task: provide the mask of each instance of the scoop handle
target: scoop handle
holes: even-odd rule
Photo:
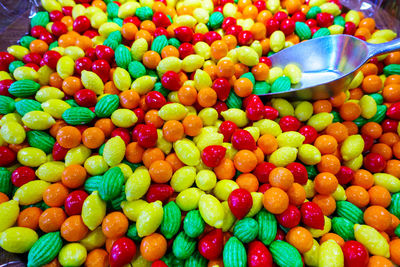
[[[368,54],[369,58],[374,56],[391,52],[398,50],[400,50],[400,38],[398,38],[391,41],[385,43],[377,44],[373,44],[367,43],[369,49],[369,53]]]

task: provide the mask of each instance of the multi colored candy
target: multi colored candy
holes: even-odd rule
[[[373,58],[359,70],[348,89],[332,97],[311,101],[277,98],[266,101],[258,95],[288,91],[301,80],[301,70],[294,64],[273,67],[269,56],[302,41],[332,34],[349,34],[371,43],[384,43],[397,37],[393,31],[376,29],[375,21],[354,10],[346,12],[338,0],[215,0],[119,1],[101,0],[41,0],[44,10],[32,17],[30,33],[0,55],[0,242],[0,246],[10,253],[27,253],[28,267],[45,266],[224,266],[231,267],[304,266],[400,266],[400,51]]]

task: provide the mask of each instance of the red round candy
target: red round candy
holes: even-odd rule
[[[83,204],[88,195],[85,191],[81,190],[75,190],[69,194],[65,200],[64,204],[65,210],[68,216],[77,215],[81,214]]]
[[[215,41],[220,40],[222,39],[221,35],[214,31],[210,31],[204,34],[204,43],[205,41],[208,45],[212,46],[210,45]]]
[[[0,146],[0,167],[5,167],[13,163],[16,159],[16,153],[12,150],[9,148],[5,146]]]
[[[150,148],[155,146],[158,138],[157,131],[157,129],[152,125],[142,125],[139,129],[137,136],[137,140],[139,145],[145,148]]]
[[[301,206],[300,210],[303,224],[312,228],[318,229],[322,230],[324,227],[324,216],[322,211],[320,207],[316,204],[312,202],[306,202],[301,205]]]
[[[250,243],[249,244],[247,254],[247,263],[249,267],[272,267],[273,263],[272,256],[267,247],[261,242],[257,240]]]
[[[121,138],[125,143],[127,145],[129,144],[131,140],[131,136],[128,129],[124,128],[115,128],[111,133],[111,137],[115,137],[117,136],[121,137]]]
[[[345,24],[344,29],[344,34],[353,35],[356,31],[357,27],[353,22],[349,21],[348,20]]]
[[[161,12],[154,12],[152,20],[156,26],[156,27],[160,27],[167,28],[170,24],[171,26],[171,22],[167,16],[167,15]]]
[[[217,167],[225,156],[226,152],[226,148],[222,146],[218,145],[211,145],[203,149],[201,156],[202,160],[206,166],[211,167]]]
[[[179,55],[180,59],[184,59],[186,57],[190,55],[195,54],[195,51],[193,45],[189,43],[183,43],[178,47]]]
[[[37,25],[31,28],[31,32],[30,32],[32,37],[39,38],[42,33],[45,32],[46,32],[46,30],[43,26]]]
[[[14,56],[7,52],[0,52],[0,71],[8,71],[9,65],[9,64],[15,60],[15,58]]]
[[[388,132],[392,132],[396,133],[398,127],[399,121],[391,119],[385,119],[381,124],[383,132],[385,133]]]
[[[237,22],[235,18],[233,17],[228,17],[224,18],[221,28],[225,31],[227,30],[229,26],[236,25]]]
[[[289,35],[293,33],[295,29],[295,21],[292,19],[284,19],[280,24],[280,29],[285,35]]]
[[[270,59],[270,58],[263,56],[264,57],[260,57],[259,62],[262,63],[266,64],[268,67],[272,67],[272,63]]]
[[[11,95],[8,90],[11,85],[14,81],[10,79],[4,79],[6,80],[1,80],[0,83],[0,95],[8,96],[12,96]]]
[[[91,60],[87,57],[80,57],[82,58],[78,58],[75,62],[75,70],[77,74],[82,74],[80,73],[84,70],[89,71],[92,69],[92,64],[93,64]]]
[[[152,267],[168,267],[168,265],[161,260],[156,260],[158,261],[154,261],[151,266]]]
[[[31,168],[26,166],[23,166],[19,167],[12,172],[11,181],[12,182],[14,186],[19,187],[31,181],[35,180],[36,176],[35,175],[35,171]]]
[[[373,137],[363,134],[360,136],[363,138],[364,142],[364,147],[363,152],[369,151],[373,145],[374,144],[374,140],[375,140]]]
[[[104,59],[101,59],[94,61],[92,65],[92,71],[98,75],[102,80],[104,82],[108,81],[109,80],[109,76],[110,70],[111,68],[109,63]]]
[[[136,253],[136,246],[134,242],[129,238],[125,237],[121,237],[115,241],[111,249],[109,256],[109,262],[111,267],[120,267],[130,263],[134,257]]]
[[[23,58],[23,62],[27,64],[28,63],[32,63],[37,65],[41,65],[40,64],[42,57],[39,53],[30,53],[26,55]]]
[[[163,35],[167,37],[167,38],[169,37],[169,33],[168,32],[165,28],[160,27],[156,28],[156,29],[154,33],[154,37],[157,37]]]
[[[273,18],[266,20],[266,24],[267,32],[268,36],[272,34],[274,32],[279,30],[280,28],[280,22],[277,20]]]
[[[283,241],[285,240],[285,236],[286,236],[285,232],[279,228],[278,227],[276,236],[274,240],[279,240]]]
[[[243,30],[242,26],[238,25],[229,25],[231,26],[227,26],[227,28],[225,32],[226,32],[226,35],[234,35],[236,38],[239,34],[239,33],[243,31]]]
[[[291,19],[292,19],[296,22],[305,22],[306,20],[306,16],[303,12],[299,11],[295,12],[291,17]]]
[[[223,134],[224,136],[224,142],[228,142],[230,141],[233,134],[236,130],[238,128],[236,124],[234,122],[230,121],[225,121],[223,122],[222,122],[219,128],[219,132]]]
[[[314,127],[307,125],[302,127],[297,131],[304,136],[305,136],[305,141],[304,139],[303,144],[312,144],[318,136],[318,133]]]
[[[354,176],[354,171],[348,167],[346,166],[341,166],[338,173],[335,175],[338,180],[339,184],[344,185],[352,181]]]
[[[256,143],[253,137],[248,131],[239,129],[233,133],[231,140],[233,147],[239,150],[245,149],[250,150],[252,151],[257,149]]]
[[[251,44],[253,41],[254,40],[252,32],[250,31],[244,30],[246,31],[241,31],[238,35],[238,44],[242,46],[246,46]]]
[[[264,10],[266,10],[267,6],[266,8],[266,1],[260,0],[258,0],[253,3],[255,7],[259,10],[257,11],[260,12]]]
[[[61,54],[60,53],[56,51],[51,50],[46,52],[43,55],[43,60],[45,64],[49,67],[53,69],[55,69],[58,61],[61,58]]]
[[[278,220],[279,224],[286,228],[292,228],[296,226],[300,223],[301,218],[301,214],[299,210],[296,206],[292,205],[289,205],[287,209],[282,213],[276,216],[277,220]]]
[[[56,142],[53,147],[52,153],[53,159],[57,161],[64,160],[64,159],[66,155],[69,150],[69,149],[63,147],[57,142]]]
[[[67,26],[62,22],[61,21],[57,21],[52,24],[51,30],[54,35],[58,37],[59,36],[68,32]]]
[[[156,91],[152,91],[148,93],[147,93],[145,98],[145,102],[147,106],[151,109],[159,109],[167,103],[165,102],[167,102],[165,98],[160,92]]]
[[[279,111],[274,108],[270,106],[267,106],[267,104],[264,108],[264,116],[266,119],[275,120],[279,115]]]
[[[261,185],[258,190],[258,192],[262,193],[263,194],[269,189],[272,187],[270,184],[266,183],[266,184]]]
[[[310,28],[315,27],[318,25],[317,21],[314,19],[307,19],[305,22]]]
[[[169,90],[173,91],[177,91],[179,90],[181,86],[181,82],[179,76],[176,72],[172,71],[169,71],[165,72],[161,79],[162,86]]]
[[[331,14],[326,12],[322,12],[317,14],[316,19],[319,27],[324,27],[326,28],[332,25],[334,20],[334,16]]]
[[[145,114],[144,110],[141,108],[137,108],[133,110],[138,119],[137,122],[138,123],[142,123],[144,122]]]
[[[260,183],[268,183],[269,181],[269,175],[272,170],[277,167],[275,165],[269,162],[260,162],[253,171],[253,173],[257,178]]]
[[[364,158],[363,162],[363,166],[368,170],[373,173],[377,173],[381,172],[385,169],[386,165],[386,161],[383,156],[377,153],[368,153]]]
[[[174,29],[175,36],[179,41],[184,42],[190,42],[192,39],[194,34],[192,29],[186,26],[181,26]]]
[[[300,128],[301,124],[301,123],[296,117],[292,116],[283,116],[279,121],[280,128],[281,128],[283,132],[292,131],[296,131]]]
[[[218,115],[218,118],[220,119],[224,118],[221,116],[221,112],[228,110],[228,107],[225,102],[220,101],[216,101],[218,102],[212,107],[217,111]],[[230,140],[229,138],[228,140]],[[201,111],[201,108],[200,109]]]
[[[194,45],[198,42],[203,41],[204,37],[205,36],[201,33],[195,33],[193,36],[192,44]]]
[[[53,42],[56,41],[55,37],[50,33],[46,31],[46,32],[41,33],[41,36],[40,34],[39,39],[45,42],[49,45]]]
[[[49,15],[50,19],[52,22],[59,21],[64,17],[63,13],[62,12],[57,10],[54,10],[50,12]]]
[[[253,204],[253,200],[251,195],[247,190],[239,188],[232,191],[228,198],[228,204],[233,215],[239,220],[245,217],[250,210]]]
[[[301,184],[306,184],[308,180],[308,175],[307,170],[303,164],[297,162],[293,162],[289,164],[285,167],[293,174],[294,178],[294,182]]]
[[[280,22],[281,22],[286,19],[288,18],[288,14],[282,11],[279,11],[275,13],[273,17],[276,20]]]
[[[90,21],[86,16],[77,16],[73,23],[73,30],[79,33],[82,33],[90,29],[91,26]]]
[[[80,106],[87,107],[91,107],[96,105],[97,101],[97,97],[95,92],[89,89],[81,89],[75,93],[74,98],[78,105]]]
[[[95,48],[96,54],[98,58],[99,59],[103,59],[109,62],[114,58],[114,51],[109,47],[102,45],[97,45]]]
[[[151,184],[146,194],[146,200],[149,202],[154,202],[158,200],[164,203],[173,195],[174,190],[170,185],[164,184]]]
[[[369,259],[369,254],[367,250],[364,245],[357,241],[351,240],[345,242],[342,248],[343,253],[344,257],[344,261],[345,267],[365,267],[368,265]]]
[[[224,78],[218,78],[216,79],[215,79],[212,85],[212,90],[213,88],[215,92],[216,91],[218,99],[222,101],[225,101],[228,97],[231,90],[231,86],[228,80]]]
[[[209,260],[214,260],[218,258],[221,254],[223,249],[223,244],[224,238],[223,233],[221,229],[214,229],[202,237],[199,241],[198,246],[198,250],[202,256]]]

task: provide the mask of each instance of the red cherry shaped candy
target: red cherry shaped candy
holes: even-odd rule
[[[276,216],[279,223],[281,225],[284,227],[288,228],[292,228],[296,226],[300,223],[301,217],[301,213],[297,207],[293,205],[289,205],[287,209],[282,213]]]
[[[257,149],[256,143],[253,137],[248,131],[244,130],[238,130],[233,133],[231,140],[233,147],[239,150],[245,149],[253,151],[253,150]]]
[[[261,242],[257,240],[250,243],[249,244],[247,254],[247,262],[249,267],[272,267],[273,265],[272,255],[271,254],[267,247]]]
[[[300,210],[302,218],[302,222],[307,226],[313,228],[322,230],[324,227],[324,216],[322,211],[320,207],[316,204],[312,202],[307,202],[302,204]]]
[[[250,210],[253,204],[252,196],[251,195],[247,190],[239,188],[232,191],[228,198],[228,204],[232,213],[237,219],[241,219],[247,215],[247,214]]]
[[[201,156],[202,160],[206,166],[211,167],[217,167],[225,156],[226,150],[226,148],[222,146],[218,145],[211,145],[203,149]]]
[[[365,267],[368,265],[369,259],[369,254],[367,250],[364,245],[357,241],[350,240],[350,241],[345,242],[342,248],[343,253],[344,257],[344,261],[345,267]]]
[[[223,247],[223,239],[224,239],[222,230],[220,229],[214,229],[201,238],[198,244],[198,249],[201,255],[207,259],[210,260],[215,260],[221,255]]]
[[[125,265],[130,263],[134,257],[136,253],[136,246],[134,242],[129,238],[125,237],[121,237],[115,241],[111,249],[109,256],[109,262],[111,267],[121,267]]]

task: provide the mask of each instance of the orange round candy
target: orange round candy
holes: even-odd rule
[[[37,230],[39,226],[39,219],[43,211],[40,208],[36,207],[28,207],[20,212],[17,221],[17,225],[20,227],[24,227],[29,228],[33,230]]]
[[[327,172],[322,172],[324,173],[320,173],[315,177],[314,182],[314,187],[317,192],[324,195],[329,195],[333,193],[336,189],[338,185],[338,181],[336,177],[332,174]]]
[[[100,128],[94,127],[90,127],[86,129],[85,130],[82,134],[82,143],[87,147],[91,149],[94,149],[99,147],[104,143],[105,137],[104,133]]]
[[[58,207],[47,208],[40,216],[39,219],[39,226],[42,231],[47,233],[50,232],[58,231],[61,227],[66,218],[66,214],[65,214],[64,210]]]
[[[172,176],[173,170],[171,166],[167,161],[163,160],[158,160],[153,162],[150,166],[149,171],[151,177],[154,182],[159,183],[166,183],[170,180]]]
[[[79,215],[74,215],[69,217],[65,220],[61,226],[60,233],[61,231],[61,236],[66,240],[70,242],[76,242],[81,240],[85,237],[89,230],[85,224],[84,224],[81,216]]]
[[[184,134],[184,128],[181,122],[177,121],[178,120],[169,120],[164,124],[162,129],[163,133],[163,137],[169,142],[174,142],[179,140],[183,138]]]
[[[282,167],[277,167],[272,170],[269,175],[269,182],[272,186],[280,188],[285,191],[287,191],[292,185],[294,181],[294,177],[292,173],[287,169]]]
[[[240,78],[234,82],[234,90],[237,95],[241,97],[245,97],[249,96],[252,92],[253,88],[253,83],[247,78]]]
[[[347,201],[348,201],[352,203],[357,206],[357,207],[362,208],[368,205],[369,201],[369,195],[367,191],[363,187],[359,186],[349,186],[345,191],[347,197]]]
[[[62,147],[67,148],[72,148],[78,146],[81,142],[81,134],[79,130],[75,127],[71,126],[66,126],[62,128],[57,132],[57,141]]]
[[[234,158],[234,162],[235,168],[241,172],[246,173],[250,172],[256,167],[257,163],[257,159],[255,155],[252,151],[248,150],[240,150],[235,154]]]
[[[104,235],[109,238],[115,238],[123,236],[127,232],[129,224],[127,217],[121,212],[111,212],[104,217],[102,224],[102,230]]]
[[[214,41],[211,45],[211,55],[214,59],[218,60],[226,56],[228,52],[228,47],[226,43],[221,40],[216,40],[218,41]]]
[[[390,213],[384,208],[380,206],[369,206],[364,212],[364,220],[366,224],[372,227],[373,227],[379,231],[384,231],[391,226],[391,221],[392,221]]]
[[[202,122],[201,118],[196,115],[191,114],[191,115],[186,116],[182,122],[184,129],[185,134],[193,137],[199,135],[203,126],[203,122]]]
[[[48,187],[46,189],[43,193],[43,200],[48,206],[53,207],[60,207],[64,205],[64,202],[67,197],[69,193],[68,189],[62,184],[60,183],[56,183],[52,184]]]
[[[167,250],[167,242],[164,236],[158,233],[154,233],[150,235],[143,238],[140,245],[140,251],[143,258],[149,261],[155,261],[163,257]]]
[[[304,253],[310,250],[313,245],[313,238],[311,234],[308,230],[303,227],[298,226],[293,228],[286,234],[286,238],[287,242],[294,246],[300,253]]]
[[[279,188],[273,187],[269,189],[264,193],[263,204],[266,210],[274,214],[280,214],[284,212],[287,208],[289,204],[289,198],[286,192]]]

